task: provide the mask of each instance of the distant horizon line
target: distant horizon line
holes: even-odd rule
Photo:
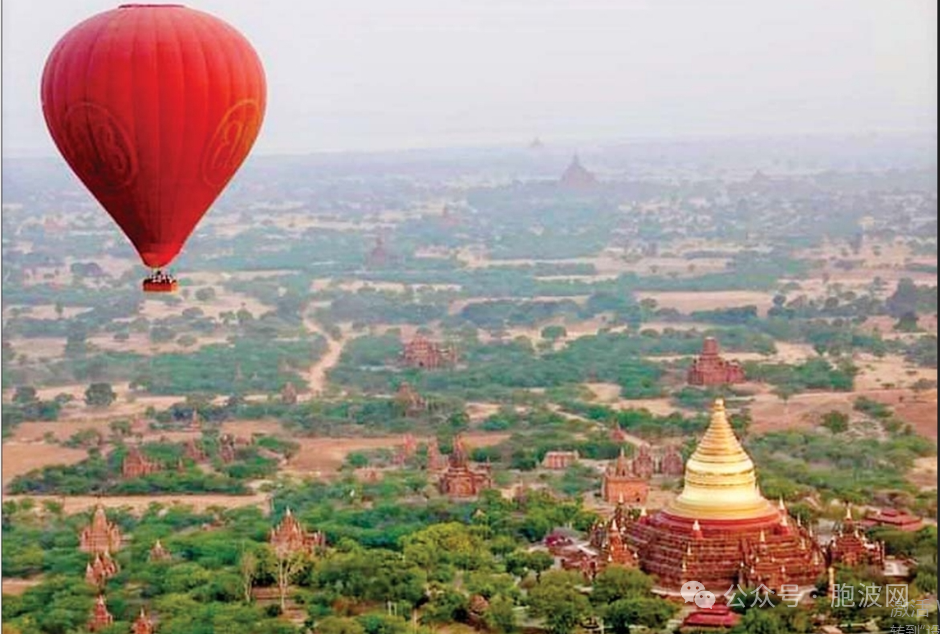
[[[648,135],[607,138],[587,137],[548,136],[536,135],[517,143],[511,141],[470,143],[411,145],[392,146],[385,148],[363,149],[346,148],[342,149],[326,148],[307,150],[291,150],[261,149],[253,150],[250,157],[301,157],[323,155],[374,155],[449,151],[514,150],[527,150],[534,141],[539,140],[544,149],[561,148],[568,150],[589,151],[587,147],[582,149],[577,146],[594,146],[598,148],[608,148],[631,143],[682,142],[737,142],[761,140],[840,139],[882,137],[931,137],[936,141],[938,128],[926,129],[877,129],[861,131],[750,133],[707,133],[672,135]],[[0,159],[54,159],[62,157],[53,150],[12,150],[0,149]]]

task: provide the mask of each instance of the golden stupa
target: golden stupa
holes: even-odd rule
[[[685,581],[696,580],[716,593],[736,584],[756,587],[761,584],[776,590],[784,584],[813,585],[824,570],[824,553],[808,529],[790,518],[783,500],[777,505],[764,498],[758,486],[754,465],[733,432],[722,400],[716,400],[712,408],[710,425],[686,465],[683,491],[673,502],[654,514],[642,512],[635,518],[618,508],[619,521],[599,528],[591,542],[603,551],[610,549],[612,530],[616,542],[624,545],[610,558],[613,563],[639,566],[643,571],[656,577],[659,589],[669,594],[677,593]]]
[[[723,400],[719,399],[713,404],[710,425],[695,451],[686,464],[683,491],[669,507],[668,512],[672,515],[694,519],[751,519],[779,515],[773,504],[763,497],[758,486],[754,464],[737,439],[728,420]]]

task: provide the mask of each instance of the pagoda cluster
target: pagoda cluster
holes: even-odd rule
[[[639,568],[656,577],[662,590],[668,593],[678,593],[685,581],[698,581],[713,592],[722,593],[733,587],[764,587],[778,592],[785,585],[805,588],[814,585],[831,565],[883,565],[885,545],[867,540],[849,514],[828,546],[823,547],[814,531],[789,514],[783,501],[772,504],[760,492],[753,463],[734,434],[722,401],[717,399],[712,409],[710,425],[686,465],[683,491],[674,501],[655,514],[648,514],[645,507],[629,509],[622,503],[607,521],[598,523],[592,530],[591,543],[599,554],[593,571],[611,563]]]

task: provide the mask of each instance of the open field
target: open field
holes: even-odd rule
[[[315,477],[321,477],[336,471],[342,466],[348,453],[381,449],[392,449],[402,443],[402,435],[365,438],[295,438],[302,448],[290,461],[285,472],[297,475],[311,475]],[[500,443],[509,438],[512,434],[499,432],[471,432],[463,435],[467,448],[492,446]],[[426,442],[428,438],[416,437],[417,442]]]
[[[938,460],[937,456],[930,456],[917,459],[913,470],[909,473],[908,477],[911,482],[925,490],[937,490],[938,466]]]
[[[6,596],[19,596],[31,588],[40,585],[44,579],[40,577],[28,579],[3,577],[2,582],[2,594]]]
[[[15,477],[30,471],[52,465],[69,465],[82,461],[88,457],[87,451],[83,449],[75,449],[39,442],[32,442],[28,443],[9,441],[2,444],[2,483],[5,488]]]
[[[267,512],[269,508],[269,494],[256,493],[242,496],[207,494],[191,495],[108,496],[104,497],[92,496],[4,495],[4,501],[20,501],[27,498],[32,500],[39,506],[48,501],[62,505],[64,513],[71,514],[90,511],[100,503],[109,508],[126,508],[137,515],[146,511],[151,504],[160,504],[164,506],[178,505],[191,506],[197,513],[214,507],[231,508],[254,506]]]
[[[697,311],[703,311],[752,305],[757,307],[759,314],[766,315],[767,311],[773,306],[773,294],[754,291],[715,291],[711,292],[643,292],[637,293],[638,299],[654,299],[660,308],[671,308],[687,314]]]
[[[937,399],[936,392],[920,394],[908,389],[874,389],[847,393],[837,392],[811,392],[795,395],[785,403],[769,391],[764,391],[755,395],[749,407],[753,418],[753,432],[760,433],[796,428],[810,428],[817,424],[823,414],[834,410],[848,413],[852,411],[855,400],[861,395],[892,407],[899,418],[913,427],[921,436],[937,441]]]

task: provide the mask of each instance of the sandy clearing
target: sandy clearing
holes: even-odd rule
[[[829,392],[814,392],[795,395],[785,403],[768,391],[755,394],[749,406],[753,419],[753,432],[760,433],[793,429],[802,429],[814,427],[821,416],[833,410],[849,413],[853,411],[855,401],[861,396],[892,406],[899,419],[911,425],[920,436],[937,441],[937,400],[936,391],[918,394],[908,389],[877,390],[856,391],[851,393]]]
[[[40,338],[18,339],[3,338],[5,341],[9,341],[15,353],[19,355],[26,355],[28,360],[57,359],[63,357],[66,344],[66,338],[46,337],[38,337]]]
[[[215,286],[219,287],[227,281],[248,281],[273,277],[278,277],[286,275],[296,274],[297,271],[286,269],[259,269],[261,270],[241,271],[211,272],[197,271],[199,272],[186,273],[186,280],[191,283],[198,286]]]
[[[633,258],[624,256],[623,248],[607,248],[598,256],[550,260],[528,259],[495,259],[490,257],[485,247],[477,246],[457,249],[457,256],[467,268],[474,269],[493,267],[526,267],[541,264],[574,265],[592,265],[596,271],[595,275],[581,276],[546,276],[539,279],[610,279],[626,273],[651,274],[674,274],[680,277],[693,277],[707,273],[727,270],[728,258],[707,258],[689,259],[669,256]]]
[[[9,441],[2,444],[2,483],[4,487],[10,483],[17,476],[51,465],[68,465],[77,463],[89,457],[85,449],[75,449],[42,443],[25,443]]]
[[[687,314],[697,311],[702,311],[751,305],[755,305],[761,315],[766,315],[767,311],[773,306],[773,294],[753,291],[716,291],[712,292],[643,292],[637,293],[638,299],[654,299],[660,308],[671,308]]]
[[[458,314],[468,306],[475,304],[502,302],[530,303],[539,302],[559,303],[567,301],[572,301],[583,306],[590,297],[587,295],[572,295],[568,296],[550,296],[516,297],[481,297],[461,299],[451,301],[447,312],[452,315]]]
[[[54,320],[58,320],[60,317],[56,311],[54,304],[41,304],[32,306],[20,305],[11,305],[3,307],[3,314],[4,318],[10,317],[10,313],[15,310],[20,311],[25,315],[35,319]],[[93,309],[85,307],[62,306],[62,319],[69,319]]]
[[[937,456],[931,456],[916,459],[914,467],[908,475],[909,480],[923,490],[937,490],[938,464],[938,460]]]
[[[475,423],[484,421],[491,416],[498,413],[503,405],[495,403],[471,402],[467,403],[465,411],[471,422]]]
[[[316,477],[323,477],[339,470],[348,454],[352,452],[382,449],[392,449],[402,443],[402,435],[365,438],[293,438],[301,446],[300,451],[290,461],[284,472],[300,475],[312,475]],[[499,432],[470,432],[463,435],[465,443],[468,448],[493,446],[509,438],[512,434]],[[418,442],[426,442],[429,438],[415,437]]]
[[[898,320],[886,315],[869,317],[861,326],[861,329],[873,333],[880,333],[885,339],[896,339],[915,338],[924,333],[900,333],[893,330]],[[937,315],[920,315],[918,321],[918,325],[925,333],[937,335]]]
[[[220,427],[221,433],[233,434],[234,436],[248,438],[255,434],[261,434],[273,436],[283,436],[287,433],[283,426],[279,421],[273,420],[238,420],[223,422]]]
[[[237,312],[243,308],[256,317],[273,309],[269,306],[263,304],[251,296],[227,290],[218,285],[189,285],[183,288],[190,291],[190,298],[186,299],[180,294],[176,295],[181,301],[178,305],[173,305],[161,300],[145,299],[140,314],[152,320],[181,315],[186,308],[200,308],[206,316],[218,318],[222,312]],[[195,293],[203,288],[214,288],[216,295],[213,300],[206,302],[195,300]]]
[[[197,339],[196,344],[189,346],[183,346],[175,341],[155,344],[151,342],[148,333],[130,333],[128,340],[122,341],[115,340],[112,335],[101,335],[88,338],[88,342],[97,348],[104,351],[132,352],[146,356],[151,356],[170,353],[191,353],[206,345],[227,343],[229,337],[225,335],[199,336],[189,332]]]
[[[898,355],[887,355],[882,359],[866,354],[859,354],[854,357],[854,363],[862,370],[856,378],[855,387],[856,391],[864,391],[908,387],[919,380],[938,381],[938,369],[920,367],[909,363],[902,357]]]
[[[670,403],[669,399],[665,398],[657,399],[622,399],[622,398],[610,403],[617,409],[645,409],[657,416],[667,416],[675,412],[682,412],[683,410]]]
[[[234,508],[248,506],[254,506],[269,511],[269,494],[257,493],[251,495],[235,496],[212,494],[190,495],[105,496],[100,498],[96,496],[9,495],[4,496],[4,501],[20,501],[27,498],[33,500],[38,506],[47,501],[55,502],[62,505],[65,514],[84,512],[95,508],[100,501],[106,508],[129,508],[134,514],[139,514],[147,510],[150,505],[155,503],[170,506],[177,504],[193,507],[195,511],[200,512],[215,506],[226,508]]]
[[[713,328],[713,325],[702,322],[696,322],[686,321],[674,323],[675,322],[657,322],[656,321],[641,324],[641,330],[650,330],[661,333],[668,330],[683,331],[697,330],[702,331]]]
[[[2,595],[17,596],[21,595],[29,589],[42,583],[42,578],[37,577],[32,579],[16,578],[2,578]]]

